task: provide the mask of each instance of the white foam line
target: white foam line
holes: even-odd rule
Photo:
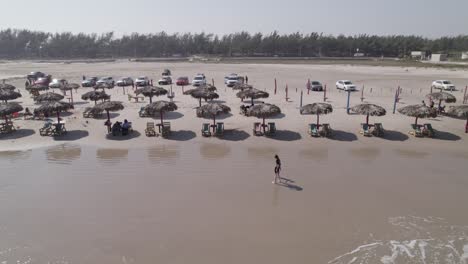
[[[382,245],[382,243],[380,242],[375,242],[370,244],[362,245],[353,250],[354,251],[349,252],[337,257],[334,259],[328,262],[329,264],[338,261],[339,259],[349,255],[351,255],[358,252],[363,249],[380,245]]]

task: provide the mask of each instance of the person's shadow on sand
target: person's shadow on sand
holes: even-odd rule
[[[302,191],[303,189],[303,188],[293,183],[296,183],[292,180],[284,177],[280,177],[279,180],[280,181],[276,184],[278,185],[289,188],[289,189],[297,191]]]

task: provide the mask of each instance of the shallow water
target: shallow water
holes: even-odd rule
[[[249,146],[219,143],[189,143],[160,145],[139,149],[106,149],[67,144],[45,149],[0,153],[0,263],[301,263],[438,263],[465,263],[468,259],[468,213],[466,209],[468,179],[465,174],[466,157],[458,152],[425,152],[402,148],[327,146],[313,148],[297,147]],[[280,185],[272,185],[275,153],[282,159],[284,182]]]

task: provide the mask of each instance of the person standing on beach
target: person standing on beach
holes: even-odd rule
[[[246,74],[245,79],[247,85],[248,83],[248,76]]]
[[[278,184],[276,183],[281,182],[280,172],[281,170],[281,161],[278,156],[279,155],[275,155],[276,165],[274,169],[275,175],[274,181],[271,183]]]

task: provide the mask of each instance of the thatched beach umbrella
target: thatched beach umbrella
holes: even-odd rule
[[[415,117],[415,124],[417,127],[417,125],[418,118],[421,118],[436,117],[437,115],[436,109],[423,105],[411,105],[398,109],[400,113],[408,116]]]
[[[317,128],[319,125],[319,116],[322,115],[330,113],[334,110],[331,104],[325,103],[311,103],[313,104],[308,104],[301,107],[300,112],[301,114],[306,115],[316,115],[317,117]]]
[[[20,93],[13,90],[7,89],[0,89],[0,101],[4,101],[6,102],[9,100],[14,100],[22,96]]]
[[[196,113],[197,117],[212,118],[213,120],[213,133],[214,133],[216,122],[216,116],[223,114],[227,114],[231,111],[230,107],[227,106],[223,104],[215,102],[211,102],[197,108]]]
[[[139,95],[140,94],[141,94],[146,97],[149,97],[150,101],[151,104],[152,102],[152,97],[157,96],[165,95],[169,92],[167,90],[161,87],[153,86],[146,86],[141,88],[140,88],[135,91],[135,94]]]
[[[26,90],[31,91],[38,91],[36,92],[42,91],[49,90],[49,86],[48,85],[40,84],[33,84],[29,86],[26,89]]]
[[[164,113],[169,112],[171,112],[177,110],[177,106],[174,102],[162,101],[158,101],[148,104],[144,109],[145,112],[153,116],[159,113],[161,122],[161,125],[163,125],[163,117]]]
[[[251,89],[254,87],[251,85],[247,84],[243,83],[245,84],[236,84],[231,88],[234,90],[240,90]]]
[[[366,115],[366,123],[368,126],[369,122],[369,116],[382,116],[386,114],[386,110],[382,107],[374,104],[360,104],[351,108],[351,111],[362,115]]]
[[[75,90],[79,88],[80,86],[79,84],[73,83],[68,83],[66,84],[61,86],[60,89],[61,90],[64,92],[65,95],[66,91],[70,91],[70,96],[72,107],[74,103],[73,98],[73,94],[72,90],[75,89]]]
[[[114,101],[105,101],[107,102],[103,102],[95,106],[97,108],[99,108],[107,112],[108,122],[110,122],[110,113],[108,112],[116,112],[124,109],[122,102]]]
[[[15,90],[16,88],[16,87],[10,84],[2,83],[0,83],[0,90]]]
[[[275,105],[266,103],[262,103],[264,104],[258,104],[250,107],[247,111],[247,116],[254,116],[258,118],[262,118],[263,120],[263,132],[265,132],[265,119],[271,117],[277,116],[277,115],[281,114],[281,111],[279,107]]]
[[[71,108],[72,108],[71,104],[65,102],[57,101],[47,101],[43,103],[42,102],[41,106],[35,109],[35,112],[42,113],[54,113],[54,111],[57,115],[57,122],[60,123],[60,113],[61,111],[65,111]]]
[[[466,118],[467,120],[465,128],[465,132],[468,133],[468,105],[459,105],[457,106],[450,106],[448,111],[447,112],[448,115],[455,117],[462,118]]]
[[[82,95],[81,98],[84,100],[91,100],[95,102],[95,106],[96,105],[98,100],[108,100],[110,99],[110,95],[106,94],[103,90],[102,92],[98,91],[91,91]]]
[[[33,99],[38,102],[44,102],[59,101],[63,99],[64,97],[65,96],[55,93],[49,92],[40,95]]]
[[[23,110],[23,107],[17,103],[0,103],[0,116],[4,117],[6,122],[8,122],[8,115],[10,115],[12,114]]]
[[[263,91],[253,88],[249,89],[246,89],[241,91],[236,94],[237,97],[242,99],[247,98],[251,98],[251,103],[253,107],[254,104],[254,99],[264,98],[268,98],[269,96],[269,94],[267,92]]]
[[[432,93],[425,96],[428,98],[437,101],[439,101],[438,105],[441,106],[442,101],[444,101],[446,103],[452,103],[456,102],[456,97],[453,95],[449,93],[445,92],[434,92],[436,93]]]
[[[186,91],[184,94],[188,94],[192,96],[194,98],[199,100],[199,107],[201,107],[201,100],[204,99],[205,101],[219,98],[219,95],[209,89],[205,88],[194,88],[196,89],[191,89]]]

